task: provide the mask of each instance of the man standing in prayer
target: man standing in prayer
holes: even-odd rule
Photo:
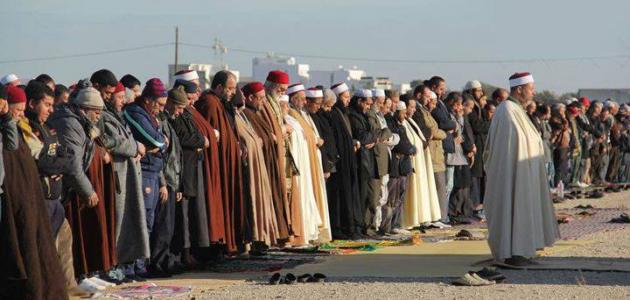
[[[551,245],[560,237],[547,182],[543,141],[524,110],[534,97],[534,80],[530,73],[516,73],[509,78],[511,93],[509,99],[498,106],[489,130],[485,155],[487,178],[487,186],[485,194],[485,203],[489,233],[488,242],[495,260],[518,266],[525,266],[535,263],[527,257],[533,257],[537,250]]]
[[[277,239],[279,243],[283,240],[287,240],[292,233],[289,227],[291,223],[288,203],[284,201],[282,197],[286,198],[286,182],[284,165],[280,163],[280,157],[284,158],[284,139],[282,135],[275,135],[276,132],[271,125],[275,119],[270,119],[264,110],[266,100],[268,99],[264,90],[264,85],[259,82],[252,82],[241,88],[246,99],[246,107],[243,111],[244,115],[247,119],[258,136],[262,139],[263,145],[263,151],[269,179],[277,224],[278,232]],[[276,146],[282,140],[282,148]],[[282,154],[278,153],[282,150]]]
[[[234,115],[232,106],[230,102],[236,91],[236,77],[228,71],[219,71],[213,78],[211,90],[204,92],[200,98],[194,105],[197,110],[211,126],[220,132],[220,137],[218,141],[219,153],[219,167],[221,183],[224,219],[228,249],[232,252],[238,248],[242,251],[243,243],[251,240],[251,235],[246,224],[246,210],[244,205],[242,192],[240,146],[234,123]]]
[[[374,197],[371,204],[372,216],[371,220],[365,220],[371,222],[366,225],[374,227],[372,229],[378,231],[382,220],[382,207],[387,202],[388,192],[387,188],[389,180],[390,146],[394,141],[393,135],[388,127],[385,119],[383,110],[385,99],[385,91],[381,89],[373,89],[373,98],[374,102],[367,114],[369,123],[375,131],[378,141],[375,145],[374,150],[374,156],[376,163],[376,178],[371,181]]]
[[[355,215],[356,211],[355,207],[360,206],[359,201],[359,190],[357,174],[357,162],[355,154],[361,144],[354,141],[352,129],[348,115],[348,108],[351,98],[349,88],[343,81],[332,86],[331,89],[337,96],[337,101],[332,109],[330,113],[330,119],[337,148],[339,157],[335,166],[337,172],[331,174],[328,193],[329,197],[329,205],[332,233],[334,239],[339,239],[360,238],[361,231],[358,225],[362,223],[356,220],[362,220],[363,216],[359,214]]]
[[[366,234],[370,236],[375,236],[376,232],[371,226],[380,195],[380,181],[377,177],[377,168],[374,153],[374,147],[379,141],[377,135],[377,131],[373,128],[368,119],[368,113],[373,103],[371,90],[358,90],[352,99],[348,116],[350,121],[354,140],[361,143],[357,152],[357,160],[359,164],[358,172],[360,192],[360,200],[359,205],[353,207],[356,213],[363,217],[356,219],[358,229],[361,234]]]
[[[187,105],[184,110],[176,119],[168,119],[174,129],[182,147],[182,158],[183,162],[181,184],[182,200],[176,203],[176,226],[171,250],[175,256],[179,255],[182,265],[187,268],[196,267],[197,262],[192,253],[194,249],[210,247],[210,224],[208,220],[208,206],[206,185],[211,188],[212,179],[204,175],[208,170],[207,165],[210,159],[205,153],[205,149],[210,147],[209,140],[203,135],[194,118],[192,104],[196,97],[197,86],[193,82],[182,80],[177,80],[174,89],[182,88],[187,98]]]
[[[278,101],[279,97],[285,94],[288,88],[289,80],[289,76],[286,72],[275,70],[269,72],[264,84],[266,99],[263,103],[258,113],[271,129],[275,142],[277,154],[276,158],[279,168],[277,171],[273,169],[268,169],[272,183],[272,191],[274,194],[274,204],[277,214],[279,230],[282,238],[284,223],[291,229],[292,219],[289,207],[289,201],[287,195],[286,171],[287,164],[286,153],[286,141],[291,133],[292,127],[285,124]],[[281,183],[277,186],[275,182]],[[280,219],[286,219],[286,221]]]

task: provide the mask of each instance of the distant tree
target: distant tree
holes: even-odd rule
[[[492,94],[498,87],[491,84],[485,82],[481,82],[482,86],[482,89],[485,95],[490,99]]]
[[[556,103],[556,102],[560,101],[560,98],[553,92],[548,90],[544,90],[541,92],[537,93],[534,97],[535,101],[541,103],[539,102],[550,104]]]
[[[422,79],[415,79],[417,80],[413,80],[410,82],[410,86],[412,90],[416,87],[422,84],[423,84],[424,80]]]
[[[571,98],[579,98],[577,93],[571,92],[566,93],[562,94],[559,98],[560,101],[565,101]]]

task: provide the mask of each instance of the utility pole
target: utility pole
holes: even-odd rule
[[[214,44],[212,48],[214,51],[215,57],[217,56],[219,57],[220,67],[223,70],[227,70],[227,66],[224,62],[224,55],[229,50],[225,47],[223,43],[219,38],[215,37],[214,42]]]
[[[174,73],[178,72],[178,55],[179,37],[179,33],[178,28],[176,25],[175,32],[175,56],[174,69]]]

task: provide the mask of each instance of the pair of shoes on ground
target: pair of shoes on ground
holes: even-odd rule
[[[293,284],[297,282],[304,283],[315,283],[324,282],[327,278],[324,274],[316,273],[312,275],[308,274],[304,274],[297,277],[291,273],[287,273],[283,278],[280,273],[274,273],[269,280],[269,284],[274,285],[281,284],[279,283],[286,284]]]
[[[81,281],[78,286],[82,290],[94,293],[95,292],[102,291],[110,287],[116,286],[116,284],[103,280],[95,276],[94,277],[86,278]]]
[[[610,220],[610,223],[630,223],[630,217],[627,213],[623,213],[618,217],[614,218]]]
[[[504,275],[494,269],[484,268],[478,271],[470,271],[462,277],[457,279],[452,282],[453,285],[462,286],[486,286],[504,282],[506,278]]]
[[[478,273],[474,272],[468,272],[463,276],[453,281],[452,284],[458,286],[487,286],[496,284],[496,281],[492,280],[488,280],[481,277]]]
[[[448,224],[444,223],[440,221],[437,221],[432,223],[427,227],[432,228],[436,228],[440,229],[451,228],[452,226]]]
[[[589,184],[577,181],[579,182],[576,183],[571,185],[574,186],[581,188],[586,188],[590,186]]]
[[[589,204],[587,205],[579,205],[574,207],[574,208],[579,209],[594,209],[595,207]]]

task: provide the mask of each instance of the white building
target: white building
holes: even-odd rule
[[[253,66],[252,77],[254,81],[265,82],[267,76],[270,71],[276,70],[280,70],[285,72],[289,75],[290,83],[298,83],[296,82],[307,83],[309,80],[309,72],[310,66],[307,64],[297,64],[294,57],[285,58],[268,56],[263,58],[257,57],[253,59]]]
[[[386,90],[392,89],[392,84],[391,80],[387,77],[379,77],[365,76],[367,77],[362,77],[359,82],[361,88],[368,89],[377,89],[375,88]]]
[[[409,84],[405,83],[398,85],[394,85],[388,77],[374,77],[368,76],[366,72],[354,66],[348,69],[340,66],[335,70],[328,71],[320,70],[310,70],[309,64],[297,64],[294,57],[282,58],[271,56],[261,58],[253,58],[253,68],[251,81],[257,81],[264,82],[269,72],[273,70],[280,70],[289,74],[291,84],[300,82],[307,87],[320,85],[325,87],[329,87],[338,82],[345,82],[349,87],[351,91],[359,89],[371,89],[375,88],[386,89],[390,89],[395,88],[400,90],[403,94],[411,88]]]
[[[214,75],[220,69],[213,70],[213,65],[209,64],[178,64],[177,71],[186,70],[195,70],[199,76],[200,86],[201,90],[209,89]],[[169,85],[172,86],[175,82],[174,77],[175,72],[176,73],[174,64],[169,64]],[[230,72],[234,74],[238,83],[240,76],[240,72],[236,70],[230,70]],[[227,64],[225,68],[227,71]]]

